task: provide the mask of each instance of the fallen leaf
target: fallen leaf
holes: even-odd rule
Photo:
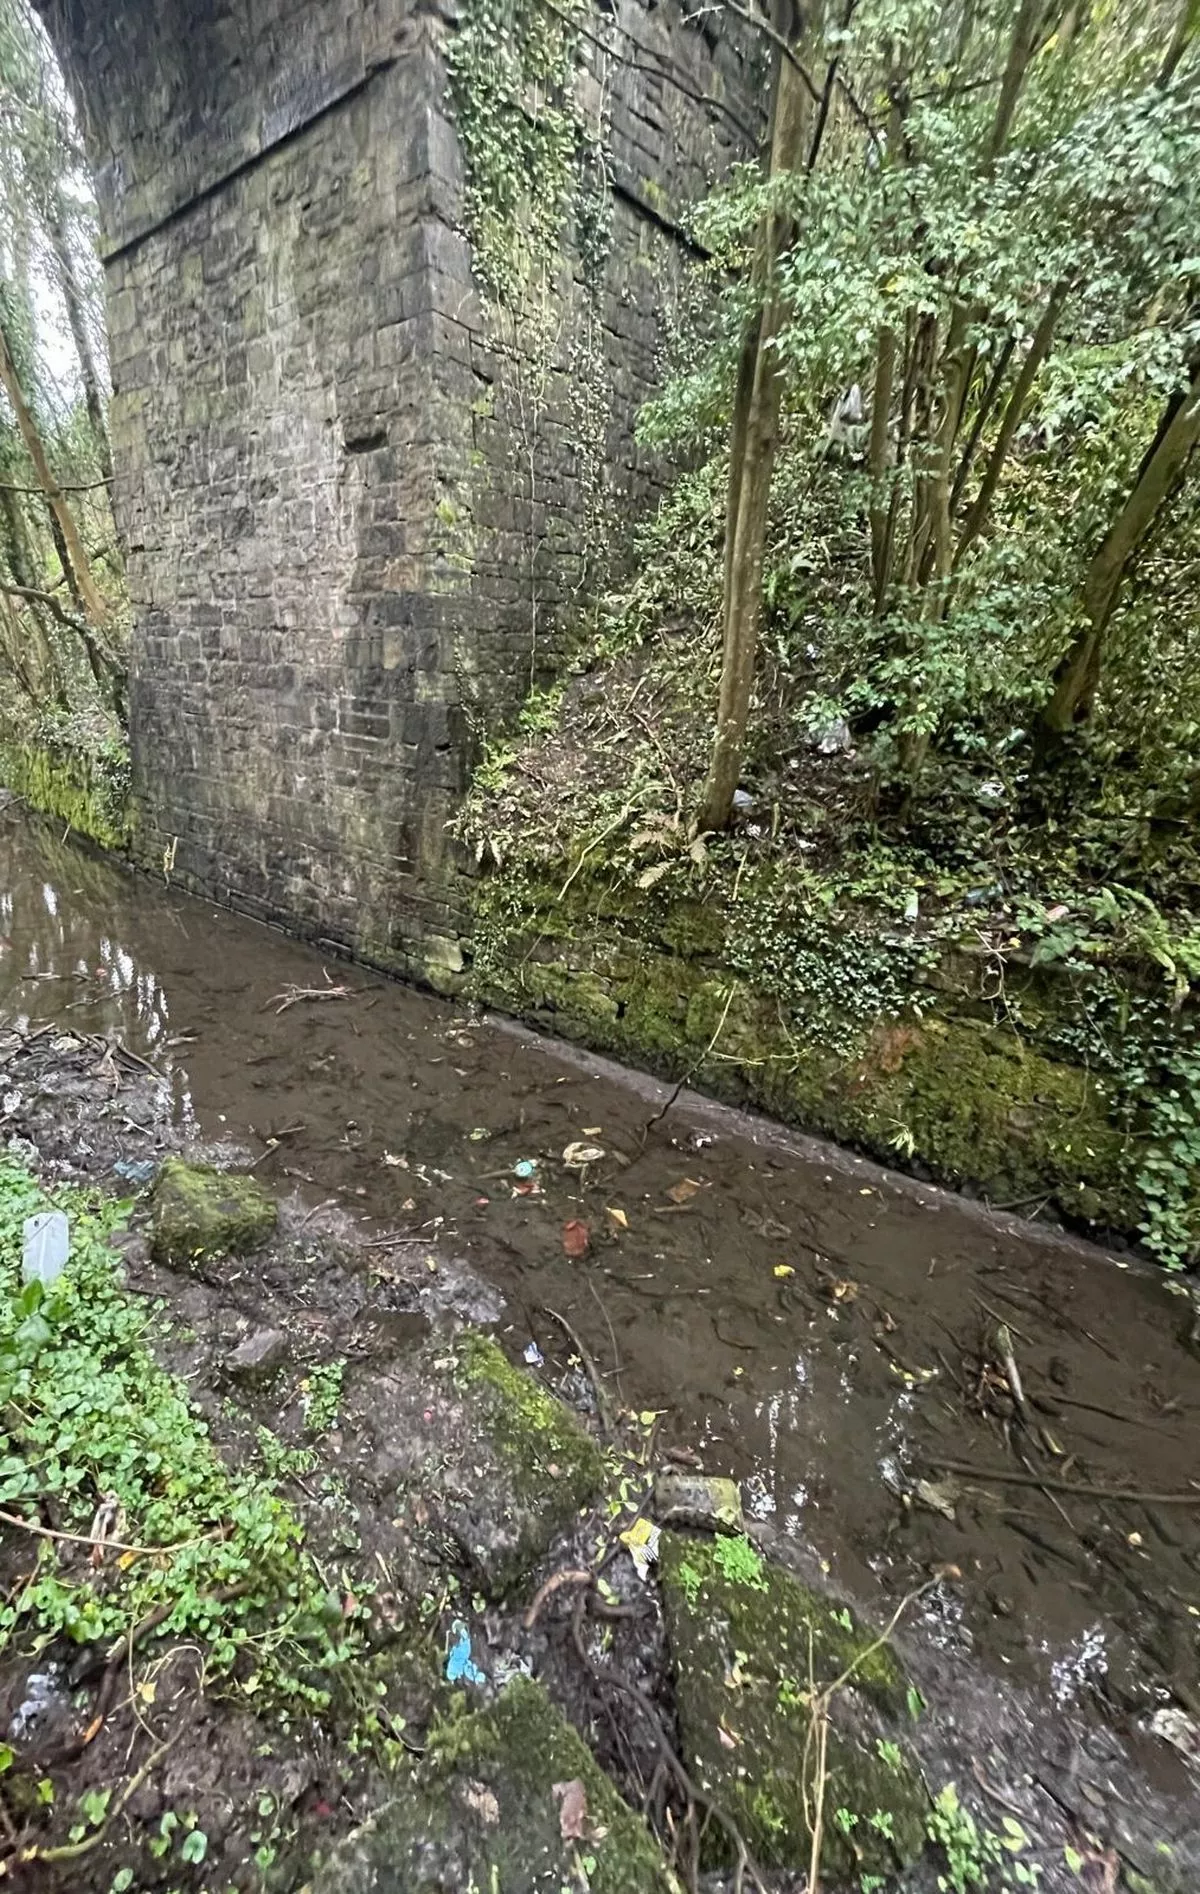
[[[568,1167],[577,1168],[600,1161],[606,1154],[605,1149],[597,1144],[580,1141],[573,1141],[566,1146],[562,1154],[563,1161]]]
[[[723,1747],[732,1750],[739,1746],[741,1738],[730,1732],[724,1725],[719,1723],[717,1727],[718,1738]]]
[[[792,1277],[796,1273],[794,1267],[786,1264],[777,1264],[774,1268],[773,1273],[776,1279],[784,1279]]]
[[[629,1230],[628,1218],[624,1210],[618,1207],[606,1206],[605,1214],[614,1226],[622,1230]]]
[[[565,1841],[586,1839],[587,1833],[588,1808],[585,1788],[581,1780],[576,1778],[565,1782],[557,1782],[552,1785],[552,1795],[560,1803],[559,1816],[561,1837]]]
[[[859,1292],[859,1283],[850,1279],[826,1278],[821,1284],[822,1293],[830,1300],[837,1302],[852,1302],[857,1299]]]
[[[468,1781],[463,1788],[463,1798],[468,1807],[478,1814],[486,1825],[495,1825],[499,1820],[500,1812],[496,1795],[485,1785],[476,1781]]]
[[[769,1240],[783,1240],[791,1235],[790,1227],[755,1210],[750,1206],[744,1206],[741,1218],[758,1234]]]
[[[580,1219],[573,1219],[564,1223],[562,1231],[562,1241],[565,1254],[572,1259],[581,1258],[588,1250],[590,1238],[587,1224]]]
[[[677,1204],[681,1204],[689,1200],[701,1190],[703,1186],[699,1181],[686,1177],[667,1189],[666,1194],[671,1201]]]
[[[939,1482],[918,1479],[913,1489],[915,1498],[926,1508],[941,1515],[956,1524],[956,1508],[961,1496],[961,1490],[954,1480],[949,1478]]]
[[[583,1127],[583,1135],[587,1137],[594,1138],[599,1137],[602,1133],[603,1128],[600,1126],[592,1126],[590,1127]]]

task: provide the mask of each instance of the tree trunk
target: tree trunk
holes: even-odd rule
[[[71,250],[66,210],[60,195],[54,206],[54,214],[48,226],[58,268],[59,277],[80,370],[86,408],[103,476],[110,480],[112,475],[112,461],[99,374],[88,328],[84,294]]]
[[[1161,89],[1169,84],[1187,48],[1200,31],[1200,0],[1183,0],[1175,30],[1162,66],[1157,77],[1157,83]]]
[[[878,334],[868,453],[868,465],[871,484],[870,520],[873,590],[878,610],[887,592],[890,535],[889,528],[890,511],[886,487],[888,437],[896,355],[896,335],[890,327],[883,327]]]
[[[761,287],[762,306],[750,326],[740,362],[731,440],[730,484],[726,520],[722,666],[717,720],[709,772],[697,821],[702,830],[719,830],[728,825],[744,749],[762,608],[762,583],[769,498],[778,433],[783,381],[773,347],[784,315],[776,281],[777,265],[790,240],[789,221],[778,211],[764,218],[757,233],[754,278]],[[768,175],[810,168],[816,153],[816,139],[809,148],[813,97],[798,67],[782,50],[777,57],[771,117]],[[792,9],[776,6],[780,32]]]
[[[1042,714],[1043,733],[1055,741],[1088,717],[1101,675],[1105,637],[1127,570],[1158,515],[1170,499],[1200,438],[1200,363],[1196,363],[1188,390],[1173,400],[1123,508],[1092,559],[1083,587],[1083,610],[1087,622],[1058,666],[1053,694]]]
[[[1045,23],[1047,12],[1046,0],[1021,0],[1013,31],[996,114],[983,155],[985,170],[990,170],[1004,149],[1039,32]]]
[[[950,508],[952,516],[957,512],[978,444],[1003,382],[1014,347],[1014,341],[1010,335],[1006,340],[979,400],[971,429],[961,455],[950,494]]]
[[[88,618],[96,626],[103,625],[107,615],[104,602],[95,584],[88,558],[71,511],[52,473],[38,429],[17,374],[7,336],[0,323],[0,381],[11,403],[18,426],[49,507],[60,529],[67,556],[65,567],[69,567]]]
[[[1018,373],[976,496],[964,520],[954,555],[955,569],[985,523],[988,511],[1035,379],[1051,347],[1055,328],[1067,293],[1067,285],[1061,284],[1055,286]]]

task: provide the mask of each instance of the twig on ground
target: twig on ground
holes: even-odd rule
[[[1051,1491],[1101,1500],[1164,1505],[1200,1505],[1200,1489],[1184,1492],[1156,1492],[1125,1488],[1115,1489],[1051,1478],[1041,1474],[1004,1469],[981,1467],[969,1463],[938,1458],[928,1463],[939,1470],[987,1482],[1042,1488]]]
[[[591,1293],[604,1318],[608,1331],[613,1354],[613,1366],[612,1373],[617,1385],[618,1399],[624,1400],[620,1377],[622,1366],[611,1319],[607,1308],[589,1275],[586,1280]]]
[[[611,1438],[615,1431],[615,1424],[610,1400],[594,1360],[574,1328],[562,1314],[547,1305],[543,1305],[546,1313],[554,1319],[564,1331],[578,1355],[595,1393],[601,1427],[606,1436]]]
[[[146,1545],[130,1544],[107,1538],[103,1541],[104,1549],[142,1555],[165,1555],[188,1549],[219,1536],[219,1528],[187,1541],[163,1545]],[[0,1510],[0,1522],[20,1529],[38,1537],[92,1547],[96,1542],[91,1535],[73,1533],[49,1528]]]
[[[572,1621],[573,1640],[579,1660],[601,1690],[612,1689],[632,1700],[641,1710],[652,1730],[663,1762],[694,1809],[702,1809],[723,1828],[735,1852],[736,1861],[733,1883],[734,1894],[741,1894],[748,1877],[760,1894],[768,1894],[763,1881],[752,1862],[745,1841],[736,1825],[713,1799],[694,1782],[670,1740],[656,1706],[639,1686],[596,1664],[587,1652],[582,1633],[584,1598],[579,1598]],[[693,1858],[689,1880],[694,1891],[697,1884],[697,1864]]]
[[[812,1780],[814,1793],[810,1823],[812,1842],[807,1894],[819,1894],[820,1859],[824,1828],[824,1802],[827,1779],[827,1743],[830,1706],[838,1692],[851,1682],[859,1669],[888,1644],[901,1618],[911,1605],[942,1581],[935,1576],[903,1596],[882,1633],[858,1653],[840,1674],[813,1696],[801,1768],[803,1778],[806,1813],[808,1809],[808,1761],[815,1744],[817,1760]],[[813,1675],[810,1629],[810,1680]]]
[[[712,1054],[724,1027],[738,983],[736,979],[731,985],[717,1026],[705,1049],[689,1067],[674,1087],[663,1104],[644,1124],[641,1141],[643,1146],[651,1129],[663,1119],[675,1104],[682,1091],[699,1072],[706,1060]]]
[[[334,984],[324,969],[327,984],[324,988],[300,986],[290,982],[264,1004],[273,1008],[277,1016],[287,1011],[290,1007],[305,1001],[318,1001],[339,1000],[351,997],[351,989],[344,984]]]
[[[589,1568],[565,1568],[551,1575],[538,1590],[526,1612],[523,1622],[525,1630],[533,1629],[542,1608],[559,1590],[569,1586],[591,1586],[594,1582],[594,1574]]]
[[[308,1211],[296,1227],[297,1234],[305,1228],[324,1209],[337,1206],[338,1199],[327,1199],[317,1204]]]
[[[583,848],[576,863],[559,892],[558,899],[561,902],[581,869],[584,861],[604,840],[625,822],[636,806],[635,800],[626,802],[616,817],[596,836]]]
[[[17,1865],[38,1861],[51,1863],[77,1859],[87,1853],[104,1839],[111,1826],[153,1771],[180,1739],[183,1733],[181,1728],[153,1751],[129,1783],[100,1826],[90,1835],[79,1841],[50,1848],[31,1847],[22,1850],[17,1857]],[[7,1864],[0,1864],[0,1876],[7,1874]]]

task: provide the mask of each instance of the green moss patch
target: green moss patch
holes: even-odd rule
[[[29,739],[0,746],[0,781],[37,811],[53,817],[105,849],[124,852],[129,847],[132,827],[128,757],[123,746],[111,740],[92,749],[57,741]]]
[[[511,1364],[494,1339],[478,1331],[466,1332],[456,1347],[459,1380],[474,1396],[486,1429],[512,1471],[517,1490],[526,1497],[542,1496],[551,1481],[558,1503],[576,1510],[596,1499],[605,1482],[604,1457],[596,1441],[587,1433],[574,1415],[528,1374]]]
[[[374,1481],[398,1514],[418,1533],[432,1529],[437,1543],[453,1542],[470,1568],[474,1585],[490,1596],[504,1598],[519,1590],[556,1540],[574,1529],[580,1511],[601,1496],[607,1476],[604,1455],[576,1417],[523,1370],[510,1364],[495,1341],[473,1330],[452,1337],[436,1336],[386,1376],[364,1377],[348,1388],[343,1408],[375,1443]]]
[[[618,1795],[581,1740],[535,1681],[517,1677],[488,1709],[444,1723],[431,1736],[429,1754],[404,1791],[340,1846],[313,1876],[306,1894],[523,1894],[588,1888],[590,1894],[678,1894],[678,1884],[645,1826]],[[561,1799],[554,1786],[581,1783],[587,1803],[583,1837],[565,1841],[561,1833]]]
[[[155,1260],[174,1268],[195,1269],[226,1256],[247,1254],[267,1243],[277,1227],[278,1213],[275,1199],[252,1177],[228,1173],[173,1157],[165,1160],[151,1199],[150,1244]]]
[[[798,1870],[808,1866],[815,1795],[814,1694],[843,1679],[830,1704],[822,1859],[826,1876],[890,1874],[912,1863],[924,1846],[927,1797],[895,1734],[908,1714],[909,1686],[896,1657],[846,1610],[761,1558],[744,1539],[704,1540],[663,1533],[659,1569],[685,1760],[699,1784],[739,1826],[753,1854],[765,1865]],[[718,1832],[709,1828],[710,1852],[728,1847]]]
[[[1050,1197],[1071,1217],[1133,1231],[1141,1214],[1130,1184],[1132,1134],[1101,1079],[1048,1044],[1054,1018],[1036,1033],[996,1024],[956,975],[951,987],[912,980],[910,1005],[890,989],[870,1019],[856,1017],[838,972],[837,955],[854,972],[854,954],[831,946],[829,979],[811,1001],[779,990],[769,968],[747,971],[728,939],[728,920],[692,900],[613,889],[597,874],[578,877],[564,899],[548,879],[513,869],[479,886],[473,982],[478,997],[550,1030],[675,1078],[685,1075],[716,1095],[856,1146],[889,1163],[918,1160],[943,1183],[973,1186],[998,1203]],[[870,991],[864,946],[864,970],[853,978]]]

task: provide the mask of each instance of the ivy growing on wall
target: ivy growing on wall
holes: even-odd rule
[[[612,236],[608,161],[608,77],[616,57],[587,25],[588,0],[463,0],[463,10],[446,49],[450,91],[465,166],[465,222],[477,280],[487,302],[491,344],[499,365],[496,412],[510,434],[512,455],[524,472],[524,551],[531,685],[547,657],[542,592],[542,553],[548,525],[544,493],[548,416],[560,413],[573,450],[580,546],[587,549],[574,576],[555,571],[560,594],[564,579],[581,591],[590,582],[592,559],[610,540],[605,454],[611,401],[604,350],[602,294]],[[482,725],[483,709],[464,661],[459,677],[468,714]]]
[[[586,8],[579,0],[468,0],[447,56],[457,127],[466,162],[468,228],[473,242],[477,275],[492,299],[508,308],[519,304],[531,285],[545,287],[557,270],[563,228],[578,195],[588,205],[589,250],[594,250],[595,188],[580,193],[579,185],[602,161],[575,99],[575,76],[580,54],[580,27]]]

